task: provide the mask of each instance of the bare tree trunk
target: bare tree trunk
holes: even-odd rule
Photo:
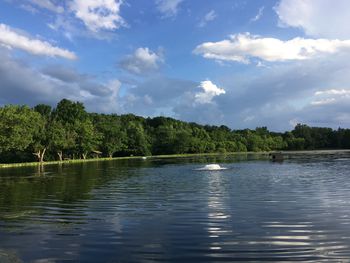
[[[109,158],[112,158],[113,156],[114,155],[110,153],[109,156]]]
[[[82,157],[85,161],[87,154],[85,153],[83,153],[82,156]]]
[[[40,160],[40,162],[43,162],[44,160],[44,156],[46,152],[46,148],[45,147],[41,153]]]
[[[59,158],[59,162],[60,160],[62,163],[63,159],[63,155],[62,151],[58,151],[57,153]]]
[[[33,155],[37,156],[38,160],[38,162],[42,162],[41,163],[44,161],[44,157],[46,150],[46,149],[45,147],[42,151],[40,150],[37,152],[33,153]]]

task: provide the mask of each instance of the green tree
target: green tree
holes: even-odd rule
[[[50,105],[43,104],[39,104],[34,107],[34,111],[35,111],[41,114],[41,117],[42,115],[45,119],[49,119],[51,118],[52,108]]]
[[[305,142],[304,146],[305,148],[310,150],[315,149],[315,141],[312,136],[312,132],[310,127],[304,124],[297,124],[293,131],[292,130],[293,135],[297,138],[303,138]]]
[[[78,154],[81,155],[83,159],[86,159],[87,155],[92,151],[96,149],[99,144],[100,136],[100,135],[95,132],[95,129],[91,121],[89,119],[82,122],[79,121],[75,122],[74,127],[75,130],[77,135],[76,140],[76,149]]]
[[[153,151],[156,154],[169,154],[174,153],[174,148],[173,148],[175,140],[176,132],[175,128],[170,124],[165,124],[158,126],[153,135],[154,136]]]
[[[73,124],[77,121],[83,121],[87,119],[88,115],[83,104],[79,102],[73,102],[69,100],[65,99],[62,99],[57,105],[56,109],[54,109],[52,114],[55,120],[59,120],[60,121],[64,124],[68,123]]]
[[[41,117],[37,119],[36,124],[36,128],[34,132],[33,133],[33,141],[30,145],[30,149],[32,150],[32,154],[37,157],[38,162],[43,162],[45,154],[49,145],[50,138],[48,135],[47,128],[48,130],[49,121],[42,116],[39,116]]]
[[[181,154],[188,153],[191,146],[191,145],[193,138],[191,135],[190,131],[184,129],[179,131],[175,134],[175,136],[172,147],[173,148],[172,151],[174,153]]]
[[[40,114],[32,110],[26,106],[20,106],[8,105],[0,109],[0,152],[15,150],[24,151],[33,141],[34,135],[36,134],[42,125],[42,118]]]
[[[37,104],[33,109],[33,110],[41,115],[41,117],[37,124],[38,129],[36,131],[34,135],[33,142],[31,145],[31,150],[32,148],[33,153],[37,158],[39,162],[43,162],[44,161],[44,157],[48,147],[49,147],[51,137],[49,136],[48,131],[49,128],[51,124],[51,114],[52,110],[51,106],[43,104]]]
[[[150,141],[142,125],[141,124],[134,121],[132,121],[128,123],[126,131],[127,137],[127,153],[133,155],[145,155],[143,156],[151,155],[151,148]]]
[[[99,135],[95,131],[95,129],[87,113],[83,104],[79,102],[73,102],[67,99],[63,99],[58,103],[56,109],[52,112],[53,120],[62,123],[66,132],[65,136],[69,136],[71,138],[75,138],[75,141],[71,148],[73,152],[73,157],[76,153],[84,159],[85,159],[89,153],[97,147],[99,143]]]
[[[57,121],[52,121],[50,126],[48,130],[48,135],[51,139],[50,142],[50,146],[51,150],[55,152],[58,156],[59,160],[62,161],[64,152],[74,147],[77,135],[73,128],[67,129],[61,122]]]
[[[110,157],[113,157],[114,153],[119,152],[125,150],[127,141],[126,132],[122,129],[120,121],[115,115],[107,116],[109,115],[98,115],[100,116],[95,116],[94,120],[94,124],[97,131],[101,137],[100,145],[100,149]]]

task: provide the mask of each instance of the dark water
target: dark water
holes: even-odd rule
[[[308,154],[291,155],[282,163],[273,163],[261,157],[243,155],[234,157],[120,161],[101,162],[72,165],[6,169],[0,170],[0,262],[152,262],[157,261],[178,262],[259,261],[350,262],[350,153]],[[214,162],[231,169],[219,171],[195,171],[195,169]]]

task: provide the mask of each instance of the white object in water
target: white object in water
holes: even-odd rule
[[[145,160],[148,158],[144,156],[143,155],[142,159]]]
[[[226,170],[227,168],[219,166],[221,165],[215,164],[207,164],[209,165],[205,165],[204,167],[196,169],[197,170],[212,171],[222,170]]]

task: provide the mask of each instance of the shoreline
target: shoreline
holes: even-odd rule
[[[139,160],[144,158],[148,159],[165,158],[178,158],[212,156],[238,155],[249,154],[263,155],[267,155],[273,152],[280,152],[283,154],[311,154],[309,153],[318,154],[331,153],[350,152],[350,149],[339,149],[335,150],[312,150],[290,151],[281,151],[259,152],[241,152],[219,153],[209,153],[187,154],[176,154],[164,155],[142,156],[131,156],[107,158],[76,159],[72,160],[57,161],[35,162],[13,163],[4,164],[0,163],[0,169],[3,168],[28,167],[35,166],[49,165],[64,164],[73,164],[89,162],[109,161],[120,160],[133,160],[131,159]]]
[[[132,156],[116,157],[108,158],[110,157],[102,158],[79,159],[59,161],[46,161],[41,163],[39,162],[35,162],[13,163],[0,163],[0,168],[26,167],[33,166],[49,165],[64,164],[73,164],[89,162],[109,161],[120,160],[142,160],[145,156],[147,160],[148,159],[165,158],[183,158],[187,157],[206,156],[215,156],[226,155],[247,154],[251,154],[256,152],[236,152],[234,153],[213,153],[191,154],[177,154],[163,155],[141,156]],[[266,152],[261,152],[257,154],[269,154]]]

